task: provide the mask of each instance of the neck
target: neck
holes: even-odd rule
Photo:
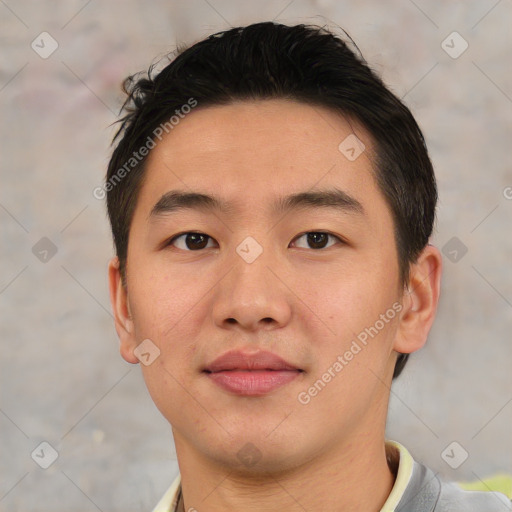
[[[354,436],[348,441],[332,448],[299,466],[284,472],[253,475],[242,475],[229,468],[221,467],[191,451],[179,434],[175,432],[175,444],[179,462],[185,511],[192,510],[214,512],[254,512],[264,510],[271,512],[315,510],[354,512],[362,510],[376,512],[380,511],[391,491],[395,477],[387,462],[384,438],[376,439],[371,436]]]

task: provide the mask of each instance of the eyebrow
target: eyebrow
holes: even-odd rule
[[[271,206],[271,212],[275,215],[286,213],[292,210],[323,208],[328,208],[347,213],[365,214],[363,206],[359,201],[344,191],[337,188],[332,189],[301,192],[278,198]],[[149,219],[165,216],[172,213],[185,210],[218,211],[228,215],[235,215],[238,211],[233,204],[215,196],[196,192],[189,192],[178,190],[173,190],[162,195],[150,212]]]

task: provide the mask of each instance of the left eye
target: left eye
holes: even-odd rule
[[[323,249],[331,245],[326,245],[330,236],[332,238],[340,242],[343,242],[340,238],[332,234],[325,232],[305,232],[294,240],[299,240],[305,236],[306,244],[309,244],[313,247],[304,247],[306,248]]]

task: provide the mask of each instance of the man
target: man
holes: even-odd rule
[[[511,511],[509,500],[500,493],[468,492],[441,481],[431,470],[413,460],[405,446],[384,439],[390,386],[411,353],[424,346],[438,305],[442,264],[439,250],[430,244],[438,190],[422,134],[409,111],[339,37],[317,27],[259,23],[213,35],[183,51],[161,72],[126,79],[126,110],[108,170],[105,191],[116,251],[109,267],[111,298],[122,356],[130,363],[141,363],[146,385],[157,407],[172,426],[180,474],[154,511],[430,511]]]

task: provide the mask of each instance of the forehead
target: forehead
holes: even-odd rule
[[[203,193],[220,197],[232,207],[232,211],[242,213],[275,205],[276,198],[315,189],[337,188],[346,192],[371,209],[380,201],[384,205],[373,176],[373,146],[371,138],[360,124],[324,107],[310,105],[290,100],[259,100],[239,102],[220,106],[197,107],[187,115],[157,144],[148,157],[144,182],[138,202],[147,215],[163,194],[174,189]]]

